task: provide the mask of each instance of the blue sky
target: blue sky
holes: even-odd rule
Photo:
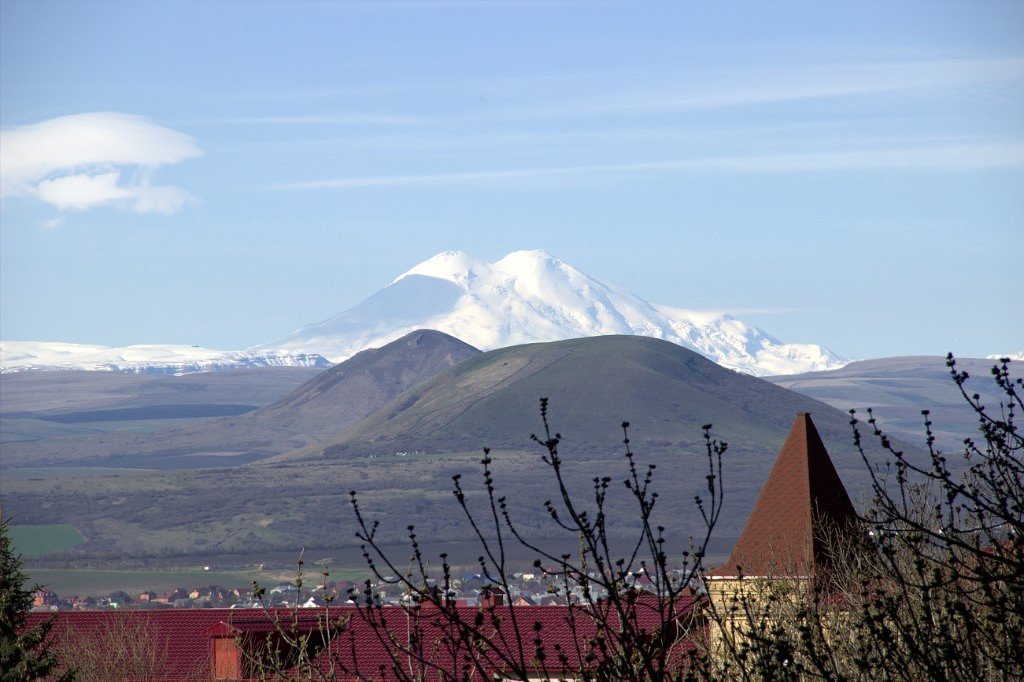
[[[818,342],[849,358],[955,352],[968,356],[1024,350],[1024,2],[460,2],[54,2],[3,0],[0,4],[0,108],[3,196],[0,206],[0,338],[106,344],[189,343],[230,350],[267,342],[354,305],[418,262],[444,250],[461,250],[493,262],[512,250],[542,248],[586,272],[659,304],[730,312],[788,342]]]

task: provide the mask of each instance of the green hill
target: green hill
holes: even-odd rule
[[[538,430],[538,398],[550,398],[552,422],[572,448],[600,452],[618,451],[621,440],[620,422],[630,421],[635,445],[649,451],[690,450],[701,443],[701,425],[710,423],[737,448],[770,451],[782,442],[796,412],[812,412],[822,432],[849,441],[848,417],[822,403],[750,376],[725,369],[693,352],[669,342],[638,336],[606,336],[510,347],[475,356],[417,386],[338,437],[322,445],[287,454],[286,459],[332,458],[401,452],[439,453],[477,449],[485,445],[496,449],[531,450],[530,435]]]

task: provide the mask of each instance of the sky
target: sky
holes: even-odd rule
[[[635,2],[442,0],[358,2],[65,2],[0,0],[0,339],[106,344],[184,343],[231,350],[271,342],[359,303],[409,268],[443,250],[461,250],[492,263],[515,249],[543,249],[589,274],[661,305],[729,312],[786,342],[819,343],[848,358],[955,353],[971,357],[1024,351],[1024,2]]]

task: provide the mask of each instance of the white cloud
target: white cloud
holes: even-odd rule
[[[193,138],[183,133],[151,123],[143,117],[114,112],[97,112],[60,117],[0,132],[0,197],[31,196],[64,210],[85,210],[100,206],[113,206],[141,213],[173,213],[195,200],[187,191],[170,185],[156,186],[149,183],[151,172],[160,167],[200,156],[202,152]],[[133,172],[122,175],[125,169]]]
[[[35,189],[38,198],[61,209],[83,210],[108,203],[130,199],[134,193],[129,189],[118,186],[120,171],[112,171],[91,175],[86,173],[59,177],[39,182]]]
[[[191,204],[195,203],[196,199],[186,191],[170,185],[158,186],[151,185],[145,180],[139,185],[132,207],[138,213],[151,213],[172,214]]]

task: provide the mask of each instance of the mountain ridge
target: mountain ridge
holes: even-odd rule
[[[964,435],[976,432],[978,425],[978,416],[966,401],[952,378],[944,356],[901,356],[857,361],[835,370],[765,378],[772,383],[812,397],[843,411],[854,409],[864,419],[869,407],[879,426],[890,435],[911,443],[924,443],[924,418],[920,410],[928,408],[936,446],[948,452],[956,452],[962,449]],[[968,395],[977,394],[982,403],[993,409],[1007,398],[992,379],[991,371],[997,360],[991,359],[957,357],[956,370],[969,372],[970,378],[965,385]],[[1013,359],[1008,368],[1011,378],[1022,376],[1022,362]]]
[[[151,375],[171,375],[259,367],[295,367],[326,368],[333,364],[317,353],[295,353],[271,350],[257,351],[223,351],[179,344],[140,344],[120,347],[56,342],[0,341],[0,373],[27,371],[51,371],[74,370],[116,372]]]

